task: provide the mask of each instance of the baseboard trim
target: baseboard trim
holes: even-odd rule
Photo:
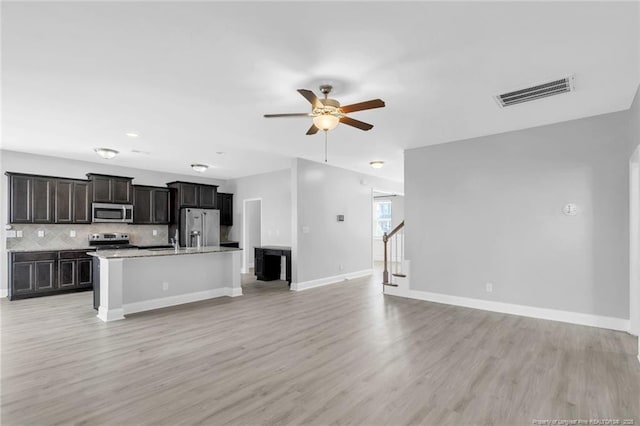
[[[326,277],[314,280],[307,281],[296,283],[291,283],[290,289],[294,291],[301,291],[328,285],[334,284],[342,281],[359,278],[371,275],[374,271],[371,269],[367,269],[344,274],[334,276]]]
[[[567,311],[543,308],[477,299],[463,297],[415,290],[410,290],[404,294],[396,294],[397,296],[464,307],[502,313],[555,321],[628,332],[630,327],[630,321],[626,319]]]
[[[0,289],[0,298],[7,298],[8,296],[8,289]]]
[[[108,310],[101,306],[98,309],[97,317],[104,322],[108,322],[120,320],[124,319],[124,314],[122,308]]]
[[[122,308],[124,315],[151,310],[178,305],[225,296],[235,297],[242,295],[242,290],[229,287],[220,288],[186,294],[154,299],[145,301],[124,304]]]

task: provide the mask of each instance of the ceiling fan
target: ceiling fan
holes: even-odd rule
[[[327,97],[333,88],[330,84],[320,85],[320,92],[324,95],[324,99],[319,99],[312,91],[304,89],[298,89],[298,92],[311,103],[312,109],[310,113],[265,114],[264,118],[285,117],[313,117],[313,123],[306,134],[311,135],[315,134],[320,130],[328,131],[333,129],[340,123],[342,123],[366,131],[372,129],[373,125],[348,117],[348,113],[370,109],[384,107],[385,103],[380,99],[376,99],[343,106],[336,100]]]

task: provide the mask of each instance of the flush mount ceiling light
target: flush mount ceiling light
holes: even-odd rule
[[[209,167],[208,165],[200,164],[191,164],[191,168],[195,171],[201,173],[205,172]]]
[[[119,152],[119,151],[113,149],[107,148],[95,148],[94,150],[98,155],[104,159],[111,159],[115,157]]]
[[[138,138],[139,136],[139,134],[135,132],[127,132],[125,135],[132,138]]]
[[[375,169],[379,169],[383,167],[384,163],[384,161],[380,161],[379,160],[375,161],[372,161],[369,163],[371,167]]]

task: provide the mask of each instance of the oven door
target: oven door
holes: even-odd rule
[[[129,223],[133,223],[133,206],[131,205],[101,203],[92,203],[92,222],[108,222]]]

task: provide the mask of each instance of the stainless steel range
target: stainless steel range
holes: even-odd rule
[[[89,246],[94,247],[98,250],[130,249],[137,249],[138,247],[130,243],[128,233],[95,233],[89,235]]]

